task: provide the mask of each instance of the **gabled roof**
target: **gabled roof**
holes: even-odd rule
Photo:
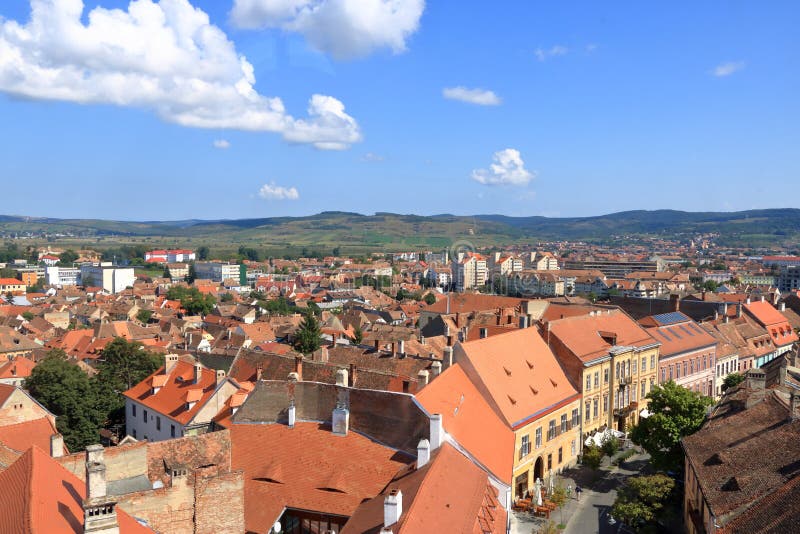
[[[797,342],[799,338],[789,323],[788,319],[779,311],[766,301],[758,301],[743,305],[744,309],[759,323],[766,329],[776,346],[783,346]]]
[[[46,450],[50,450],[50,440],[51,436],[58,433],[48,417],[40,417],[40,418],[9,425],[0,426],[0,443],[18,452],[22,452],[34,445]]]
[[[67,533],[84,534],[84,513],[82,502],[86,495],[86,484],[38,447],[34,446],[29,449],[4,471],[0,473],[0,523],[4,532],[25,533]],[[121,509],[116,508],[120,534],[152,534],[152,530],[141,525]]]
[[[4,363],[0,364],[0,379],[26,378],[30,376],[32,370],[36,365],[36,363],[29,359],[24,357],[18,357],[12,360],[8,360]]]
[[[279,518],[285,508],[290,508],[327,514],[349,517],[363,501],[378,494],[400,467],[413,461],[411,457],[379,444],[352,430],[345,436],[334,435],[329,425],[310,422],[297,422],[293,428],[280,424],[231,424],[232,468],[244,470],[245,484],[245,525],[247,531],[264,532]]]
[[[568,379],[556,358],[535,328],[526,328],[456,345],[459,359],[467,375],[478,388],[488,393],[488,401],[509,427],[516,428],[550,412],[565,403],[575,400],[579,395]]]
[[[607,311],[586,315],[566,318],[549,322],[549,335],[558,338],[572,354],[585,363],[607,354],[612,347],[617,346],[642,347],[656,342],[647,332],[629,316],[620,310],[605,310]],[[605,339],[601,333],[612,333],[616,335],[616,344],[611,344],[607,335]]]
[[[157,393],[153,394],[153,379],[159,381],[164,379],[155,379],[156,375],[164,375],[164,366],[160,369],[122,394],[126,397],[136,401],[150,409],[174,420],[184,425],[189,423],[216,389],[216,372],[211,369],[203,368],[201,372],[201,381],[195,385],[195,370],[194,365],[180,359],[169,374],[167,380],[160,388]],[[187,410],[189,402],[196,402],[191,408]]]
[[[342,534],[379,534],[384,522],[384,501],[387,494],[395,489],[402,491],[402,513],[398,522],[391,526],[393,532],[399,534],[414,534],[423,532],[496,534],[505,533],[507,514],[497,498],[497,491],[489,482],[486,473],[449,444],[445,443],[431,455],[430,461],[420,469],[410,466],[401,469],[378,496],[361,504],[342,530]]]
[[[512,481],[512,462],[515,445],[515,437],[513,432],[493,410],[465,373],[460,364],[454,364],[421,390],[416,396],[417,402],[430,414],[441,414],[443,427],[450,436],[498,479],[510,485]]]

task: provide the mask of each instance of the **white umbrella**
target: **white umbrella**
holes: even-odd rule
[[[554,486],[553,473],[554,472],[550,471],[549,476],[549,495],[552,495],[554,490]]]
[[[541,493],[542,485],[541,479],[537,478],[534,487],[535,494],[536,498],[536,502],[537,506],[542,506],[542,497]]]

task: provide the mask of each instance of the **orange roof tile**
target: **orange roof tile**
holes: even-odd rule
[[[590,361],[607,354],[612,345],[600,334],[616,334],[616,346],[627,346],[642,347],[656,342],[647,331],[621,310],[616,309],[589,315],[570,317],[549,322],[549,335],[557,337],[574,355],[584,362]]]
[[[0,426],[0,442],[8,447],[17,451],[22,452],[34,445],[46,450],[50,450],[50,437],[58,433],[48,417],[39,417],[41,418],[10,425]]]
[[[419,403],[430,414],[438,413],[442,415],[442,423],[446,432],[498,478],[510,485],[512,477],[513,457],[515,445],[514,433],[498,416],[487,403],[459,364],[455,364],[426,386],[416,396]],[[493,439],[485,439],[488,434]]]
[[[556,358],[535,328],[527,328],[457,345],[460,361],[466,373],[474,383],[483,385],[489,396],[487,400],[510,427],[516,428],[548,413],[561,406],[578,398],[579,394],[568,379]]]
[[[26,533],[69,533],[82,534],[84,530],[84,513],[82,502],[86,495],[86,484],[38,447],[34,446],[29,449],[4,471],[0,473],[0,523],[3,532]],[[141,525],[121,509],[117,507],[117,514],[120,534],[139,534],[154,533],[150,529]]]
[[[195,374],[194,364],[180,360],[175,365],[164,384],[156,394],[152,393],[152,379],[157,375],[164,375],[164,366],[135,386],[122,394],[127,397],[140,403],[145,406],[182,424],[187,424],[202,407],[205,402],[211,397],[216,388],[216,371],[203,367],[199,384],[194,384]],[[187,409],[187,402],[197,402],[191,409]]]
[[[25,357],[18,357],[13,360],[6,361],[4,364],[0,365],[0,379],[26,378],[30,376],[32,370],[36,365],[36,363]]]
[[[298,422],[293,429],[281,424],[232,424],[231,431],[233,469],[244,469],[245,481],[245,529],[254,532],[267,532],[286,507],[349,517],[362,502],[378,494],[402,465],[412,462],[413,458],[377,443],[353,431],[346,436],[333,435],[329,425],[307,422]],[[275,465],[288,476],[275,475]],[[264,442],[270,444],[268,451],[263,448]],[[347,475],[335,477],[338,472]]]

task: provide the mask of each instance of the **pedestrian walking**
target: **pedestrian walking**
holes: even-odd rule
[[[580,497],[582,492],[582,488],[580,486],[576,485],[575,489],[576,495],[577,500],[580,501]]]

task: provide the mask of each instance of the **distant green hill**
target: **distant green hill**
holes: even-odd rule
[[[137,222],[88,219],[66,219],[0,216],[0,234],[5,236],[46,234],[51,240],[60,241],[58,234],[71,234],[73,240],[116,239],[123,241],[144,238],[146,242],[194,243],[207,242],[269,246],[335,245],[384,250],[406,247],[445,247],[457,239],[471,239],[477,246],[555,240],[581,240],[595,242],[618,242],[650,236],[674,237],[710,233],[720,234],[716,242],[727,245],[758,246],[797,245],[800,241],[800,209],[768,209],[737,212],[688,212],[669,210],[623,212],[593,217],[552,218],[544,217],[513,217],[498,215],[459,216],[447,214],[426,216],[379,213],[372,215],[342,212],[325,212],[310,216],[228,220],[149,221]]]

